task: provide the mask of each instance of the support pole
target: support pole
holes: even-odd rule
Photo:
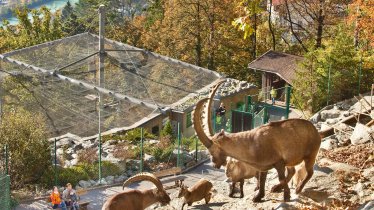
[[[290,106],[290,100],[291,92],[291,88],[288,84],[286,87],[286,114],[285,118],[287,119],[289,118]]]
[[[267,122],[267,108],[265,105],[263,115],[263,124],[266,124]]]
[[[105,6],[100,4],[99,9],[99,21],[100,19],[99,26],[99,87],[104,87],[104,61],[105,55],[104,42],[104,38],[105,30],[104,32],[105,24]],[[99,120],[99,182],[101,185],[102,173],[102,167],[101,163],[102,153],[102,147],[101,126],[101,117],[102,101],[103,101],[101,92],[100,94],[99,92],[99,114],[98,112]]]
[[[144,163],[143,160],[144,162],[143,157],[143,149],[144,151],[143,144],[144,139],[143,137],[144,133],[143,130],[143,126],[141,129],[141,147],[140,156],[141,160],[140,165],[140,172],[143,172],[143,165]]]
[[[359,75],[357,76],[359,76],[358,80],[359,78],[358,85],[358,94],[360,94],[361,79],[362,75],[361,76],[362,72],[362,56],[360,61],[359,68]]]
[[[180,123],[178,123],[178,131],[177,129],[178,135],[177,133],[178,141],[178,148],[177,163],[177,167],[181,167],[180,164],[181,164],[180,161],[181,161],[180,156],[181,138],[180,131]]]
[[[54,181],[56,187],[57,185],[57,141],[55,137],[54,142]]]
[[[9,155],[8,148],[8,144],[5,144],[5,163],[6,171],[6,175],[9,175]]]

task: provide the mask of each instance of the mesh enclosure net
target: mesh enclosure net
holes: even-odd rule
[[[1,93],[5,103],[19,105],[35,113],[42,113],[46,119],[50,133],[50,137],[71,133],[80,136],[90,136],[98,133],[99,119],[99,93],[94,87],[98,86],[99,71],[98,37],[88,32],[59,40],[11,52],[1,56],[0,65]],[[102,95],[101,124],[103,132],[115,128],[129,127],[152,116],[160,115],[159,107],[169,107],[175,105],[191,93],[195,93],[219,79],[220,75],[204,69],[110,40],[106,40],[105,45],[104,82],[102,86],[108,92]],[[123,94],[122,99],[110,93]],[[126,97],[134,98],[136,100],[130,100]]]

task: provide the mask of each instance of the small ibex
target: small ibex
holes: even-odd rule
[[[117,194],[107,200],[103,206],[101,210],[124,210],[122,209],[131,210],[142,210],[146,208],[155,203],[159,202],[163,205],[169,204],[171,199],[163,187],[162,183],[157,177],[150,173],[140,173],[130,178],[123,183],[123,188],[131,183],[139,181],[149,181],[153,183],[156,187],[156,189],[151,189],[142,191],[138,190],[132,190],[125,192]]]
[[[233,197],[234,192],[236,183],[240,181],[240,198],[244,197],[243,187],[244,183],[244,179],[249,179],[253,177],[256,177],[257,181],[257,186],[255,189],[256,191],[259,187],[258,177],[259,173],[256,169],[242,161],[239,161],[233,158],[229,157],[227,159],[227,163],[225,172],[228,179],[228,180],[232,182],[230,189],[229,197]]]
[[[257,185],[255,190],[259,190],[259,181],[258,177],[260,172],[250,165],[242,161],[239,161],[231,157],[228,157],[225,172],[228,179],[232,184],[230,188],[230,192],[229,197],[233,197],[234,192],[236,183],[240,181],[240,194],[241,192],[240,198],[244,197],[243,189],[244,181],[245,179],[249,179],[253,177],[257,178]],[[301,163],[294,168],[289,166],[286,170],[288,176],[291,170],[296,170],[296,171],[292,178],[293,184],[296,185],[301,182],[306,175],[306,171],[304,163]],[[279,184],[273,187],[271,191],[274,192],[281,192],[281,185]]]
[[[180,187],[180,192],[179,190],[178,198],[184,197],[184,199],[183,204],[181,209],[183,209],[185,204],[188,204],[188,206],[191,206],[193,202],[199,201],[203,199],[205,199],[206,204],[208,204],[212,196],[212,192],[211,191],[212,187],[212,183],[205,179],[200,179],[195,185],[190,188],[189,188],[182,184]]]

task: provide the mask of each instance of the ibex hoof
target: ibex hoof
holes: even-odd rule
[[[279,184],[274,186],[273,186],[271,190],[272,193],[277,193],[282,192],[283,187],[281,187],[283,186]]]
[[[257,185],[256,188],[253,190],[255,191],[259,190],[259,187]]]
[[[229,194],[229,197],[233,198],[234,197],[233,194]]]
[[[256,202],[261,202],[261,201],[264,196],[265,195],[261,195],[259,192],[252,200],[252,201],[258,203]]]
[[[243,198],[245,196],[242,194],[241,193],[240,198]]]
[[[295,192],[297,193],[295,194],[298,194],[303,190],[299,187],[297,187]]]
[[[287,196],[285,193],[284,198],[284,202],[289,202],[290,200],[290,195],[288,194]]]

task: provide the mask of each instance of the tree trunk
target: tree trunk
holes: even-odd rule
[[[271,33],[272,37],[272,48],[275,52],[275,45],[276,39],[275,41],[275,36],[271,21],[272,9],[272,0],[270,0],[269,3],[269,14],[268,21],[269,29]]]
[[[252,35],[251,34],[252,46],[252,58],[253,60],[256,59],[257,55],[257,38],[256,40],[257,32],[257,14],[254,14],[253,19],[254,20],[253,23],[254,24],[253,27],[254,31]]]
[[[210,24],[209,44],[208,61],[208,69],[213,70],[214,70],[214,36],[215,30],[214,26],[215,16],[215,0],[213,0],[212,3],[212,9],[210,12],[209,24]]]
[[[198,1],[197,8],[197,19],[196,17],[197,25],[197,30],[196,41],[195,50],[196,54],[195,61],[195,65],[200,66],[201,66],[202,48],[202,43],[200,29],[200,10],[200,1]]]
[[[320,48],[322,45],[322,38],[324,22],[324,14],[323,10],[324,4],[324,0],[320,0],[319,9],[317,20],[318,25],[317,26],[317,30],[316,43],[315,47],[318,48]]]

